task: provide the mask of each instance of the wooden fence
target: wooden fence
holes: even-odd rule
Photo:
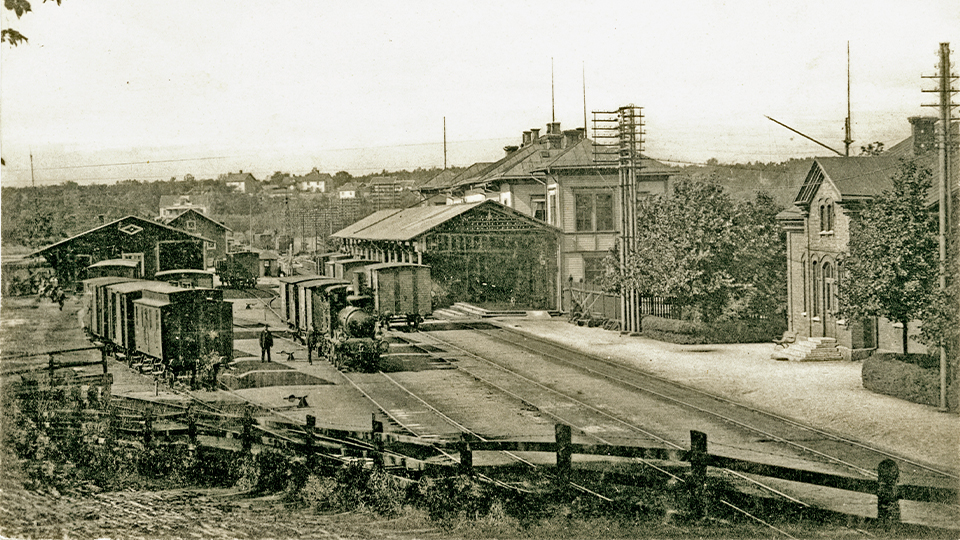
[[[619,293],[606,292],[598,286],[588,283],[578,283],[568,282],[563,289],[564,300],[563,304],[569,307],[569,312],[581,314],[580,318],[602,319],[619,322],[621,297]],[[640,296],[640,306],[642,315],[652,315],[667,318],[680,319],[680,309],[670,299],[656,296]]]

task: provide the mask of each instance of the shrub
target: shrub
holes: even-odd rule
[[[939,359],[928,355],[889,353],[876,353],[864,360],[861,374],[864,388],[874,392],[921,404],[933,406],[939,405],[940,385]],[[948,399],[948,408],[957,410],[957,404],[954,399]],[[956,392],[948,392],[948,398],[956,396]]]
[[[786,328],[785,321],[778,319],[748,319],[717,321],[710,324],[690,321],[669,319],[653,316],[644,316],[643,321],[643,334],[651,338],[672,343],[684,344],[759,343],[768,342],[780,336]]]

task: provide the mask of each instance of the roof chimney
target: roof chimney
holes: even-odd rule
[[[558,149],[562,148],[563,136],[560,129],[560,122],[552,122],[547,124],[547,132],[546,139],[547,137],[550,149]]]
[[[523,134],[522,143],[522,147],[528,146],[531,142],[532,134],[531,136],[531,131],[524,131]]]
[[[531,131],[531,142],[537,142],[539,139],[539,133],[540,129],[538,128],[533,128],[529,131]]]
[[[567,130],[563,131],[564,140],[563,141],[563,147],[566,148],[572,147],[580,141],[582,137],[582,133],[580,129],[576,129],[572,130]]]
[[[923,117],[918,116],[909,118],[912,127],[913,149],[914,155],[919,156],[935,148],[935,125],[938,118],[929,116]]]
[[[514,145],[508,145],[503,148],[507,157],[511,155],[519,149],[519,147]]]

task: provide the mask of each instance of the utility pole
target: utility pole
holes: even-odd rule
[[[33,161],[32,150],[29,155],[30,156],[31,176],[31,187],[35,189],[35,183],[34,170]]]
[[[938,93],[939,103],[925,105],[939,108],[938,142],[939,152],[939,251],[940,267],[939,286],[942,294],[946,291],[947,252],[949,229],[953,222],[951,214],[951,162],[954,143],[952,141],[952,109],[958,106],[952,102],[952,95],[958,92],[951,86],[958,76],[952,74],[949,43],[940,43],[939,52],[939,75],[923,77],[936,79],[939,83],[936,89],[922,91]],[[940,350],[940,391],[939,408],[943,411],[947,411],[947,352],[942,340]]]
[[[447,147],[446,124],[446,119],[444,115],[443,120],[443,141],[444,163],[444,170],[448,169],[447,168]]]

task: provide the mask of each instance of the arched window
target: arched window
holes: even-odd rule
[[[811,290],[812,310],[812,317],[820,317],[820,291],[822,291],[822,281],[817,262],[813,261],[811,265],[812,286]]]
[[[832,202],[828,202],[826,206],[826,213],[827,221],[826,230],[832,232],[834,229],[834,205]]]
[[[820,228],[820,232],[826,233],[827,232],[832,232],[834,227],[834,204],[828,200],[822,202],[819,208]]]
[[[823,288],[824,310],[826,314],[830,314],[836,309],[835,300],[835,282],[836,284],[833,265],[828,262],[824,262],[822,268]]]
[[[820,223],[819,231],[823,232],[829,229],[826,228],[826,208],[825,204],[821,203],[819,209],[819,225]]]

